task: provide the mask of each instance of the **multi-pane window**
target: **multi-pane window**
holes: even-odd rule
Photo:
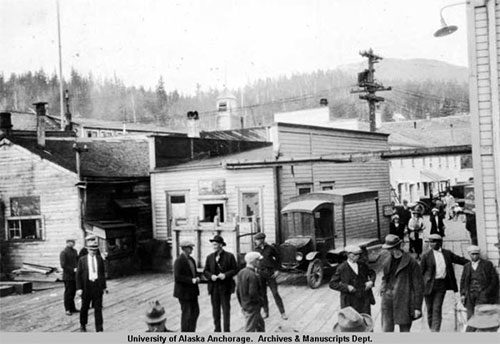
[[[9,240],[43,240],[43,219],[40,208],[40,197],[36,196],[28,196],[26,197],[14,197],[10,199],[10,216],[7,217],[7,234]]]

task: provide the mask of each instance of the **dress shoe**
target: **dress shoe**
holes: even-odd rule
[[[281,318],[284,320],[288,320],[288,317],[286,313],[281,313]]]
[[[86,327],[85,326],[81,326],[80,328],[80,332],[87,332]]]
[[[81,311],[77,309],[74,309],[70,311],[73,313],[78,313]]]
[[[65,312],[66,315],[71,316],[72,314],[72,312],[68,310]]]

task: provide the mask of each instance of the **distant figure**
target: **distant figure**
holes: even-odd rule
[[[374,297],[372,290],[376,276],[375,271],[371,269],[365,263],[358,261],[362,252],[361,248],[354,246],[347,246],[345,250],[347,254],[347,260],[338,266],[329,284],[330,288],[340,292],[341,308],[351,307],[360,313],[371,314],[371,305],[376,303]]]
[[[397,215],[399,216],[400,223],[403,227],[403,229],[406,229],[407,226],[411,217],[411,211],[408,206],[408,202],[407,200],[403,200],[403,205],[402,207],[398,209]]]
[[[500,317],[498,313],[498,305],[494,304],[486,304],[482,305],[478,305],[475,307],[474,314],[467,323],[467,332],[497,332],[500,326]]]
[[[409,247],[410,251],[411,252],[416,254],[417,259],[419,259],[422,252],[423,241],[422,238],[423,232],[425,228],[422,218],[417,210],[412,211],[412,216],[408,224]]]
[[[476,217],[475,212],[472,211],[464,208],[463,212],[466,216],[465,221],[465,227],[468,232],[469,232],[471,243],[473,245],[478,245],[477,233],[476,222]]]
[[[390,252],[390,257],[383,263],[383,274],[380,292],[382,298],[381,309],[382,328],[383,332],[394,332],[395,325],[399,325],[400,332],[409,332],[413,321],[421,317],[423,312],[421,310],[423,298],[423,280],[419,264],[407,253],[402,251],[400,246],[402,242],[400,238],[394,235],[388,234],[382,247]]]
[[[163,306],[157,300],[149,303],[148,309],[146,313],[145,321],[148,327],[147,332],[173,332],[168,330],[166,326],[166,322],[167,318],[165,310]]]
[[[453,219],[455,214],[454,213],[453,209],[455,204],[455,200],[454,198],[448,190],[445,195],[444,200],[446,212],[446,218],[449,220]]]
[[[174,297],[178,298],[181,308],[181,332],[195,332],[198,317],[200,312],[198,300],[199,290],[198,286],[200,279],[197,274],[196,264],[195,260],[191,257],[192,252],[195,245],[192,241],[185,240],[180,242],[180,247],[182,251],[174,263]]]
[[[65,288],[64,295],[64,304],[66,315],[72,315],[72,313],[76,313],[80,311],[76,309],[74,300],[76,293],[76,273],[78,262],[78,252],[74,249],[75,241],[74,239],[67,239],[65,248],[60,254],[60,264],[63,271],[62,277],[64,284]]]
[[[260,263],[258,271],[263,287],[263,291],[264,303],[263,308],[264,318],[269,317],[269,303],[267,295],[267,285],[271,291],[276,304],[283,320],[287,320],[288,316],[286,315],[283,302],[278,290],[276,279],[280,265],[280,258],[277,250],[274,246],[270,245],[265,241],[266,235],[263,233],[257,233],[255,236],[255,251],[260,253],[263,257]]]
[[[213,246],[214,252],[207,256],[204,270],[204,274],[208,280],[208,293],[211,299],[213,320],[214,322],[214,332],[221,332],[221,307],[223,315],[224,332],[230,332],[230,301],[231,295],[235,290],[235,283],[233,278],[237,272],[237,265],[236,260],[233,254],[226,251],[223,248],[226,244],[220,235],[215,235],[210,241]]]
[[[333,332],[373,332],[374,322],[369,314],[361,314],[356,311],[353,307],[347,307],[340,310],[338,316],[338,321],[333,328]]]
[[[106,290],[106,283],[103,258],[95,253],[98,251],[98,244],[96,240],[89,240],[87,244],[88,255],[83,257],[79,260],[76,275],[76,281],[77,295],[81,296],[82,300],[82,304],[80,314],[80,332],[86,332],[86,327],[88,320],[88,312],[91,302],[94,309],[95,327],[97,332],[103,332],[103,323],[102,306],[103,294]]]
[[[470,319],[474,313],[474,309],[477,305],[484,304],[494,304],[498,302],[499,286],[499,281],[496,269],[490,261],[480,258],[480,248],[475,245],[470,245],[467,250],[472,261],[465,265],[462,273],[460,287],[461,301],[467,310],[467,318]]]
[[[451,251],[442,248],[442,237],[438,234],[431,234],[429,237],[429,243],[431,250],[427,251],[422,257],[421,264],[421,268],[424,280],[424,294],[427,311],[428,325],[432,332],[439,332],[441,327],[442,317],[442,306],[447,290],[451,290],[456,293],[458,290],[453,264],[458,264],[463,265],[469,262],[468,260],[455,254]]]
[[[396,215],[393,215],[391,219],[389,233],[392,234],[396,235],[402,240],[404,240],[405,228],[405,226],[401,223],[399,215],[395,214]]]
[[[257,269],[259,262],[262,257],[260,253],[256,252],[248,252],[245,256],[246,267],[239,272],[237,276],[237,297],[242,309],[243,314],[246,320],[245,331],[248,332],[265,332],[265,324],[261,314],[261,309],[263,305],[263,288],[259,277],[257,274]]]
[[[444,232],[445,228],[442,217],[439,213],[439,209],[437,208],[433,208],[430,215],[429,219],[431,223],[430,235],[431,234],[437,234],[444,238]]]

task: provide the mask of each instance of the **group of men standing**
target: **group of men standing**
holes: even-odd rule
[[[265,234],[259,232],[255,237],[255,251],[249,252],[245,257],[246,267],[239,271],[235,255],[224,250],[226,243],[220,235],[216,235],[210,240],[214,251],[207,256],[203,273],[208,283],[208,291],[211,301],[214,326],[214,332],[230,332],[230,303],[231,295],[236,291],[238,300],[246,320],[246,332],[261,332],[265,331],[264,319],[269,316],[269,309],[267,295],[267,285],[271,289],[282,318],[287,319],[282,300],[278,292],[276,280],[276,273],[279,266],[279,256],[276,249],[265,242]],[[174,263],[174,297],[178,298],[181,308],[181,332],[194,332],[200,311],[198,301],[200,277],[197,272],[195,260],[191,256],[194,246],[193,242],[186,240],[180,242],[181,253]],[[221,324],[221,310],[222,312],[222,327]],[[239,283],[235,283],[235,277]]]
[[[453,264],[465,265],[462,275],[460,288],[461,300],[467,309],[468,320],[474,315],[474,310],[477,305],[496,304],[498,300],[499,285],[498,276],[492,263],[479,257],[480,249],[476,246],[469,246],[468,251],[471,261],[459,256],[448,250],[442,248],[443,238],[438,234],[430,234],[429,239],[430,248],[422,257],[420,264],[408,253],[403,250],[401,246],[403,242],[397,235],[389,234],[386,238],[382,248],[388,250],[389,256],[383,264],[382,284],[380,288],[382,328],[383,332],[393,332],[397,324],[401,332],[409,332],[413,321],[422,317],[422,303],[425,298],[428,325],[432,332],[440,332],[442,317],[442,307],[446,291],[451,290],[456,293],[458,289]],[[364,263],[359,261],[359,256],[362,252],[359,247],[349,246],[346,250],[348,259],[338,267],[330,282],[330,288],[340,291],[341,308],[351,307],[361,314],[370,314],[370,305],[376,303],[372,291],[375,281],[375,272]]]

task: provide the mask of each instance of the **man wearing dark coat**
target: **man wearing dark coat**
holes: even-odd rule
[[[204,274],[208,281],[208,292],[211,297],[212,311],[214,323],[214,332],[221,332],[221,307],[223,314],[223,320],[224,332],[230,332],[230,301],[231,295],[235,290],[235,283],[233,278],[237,272],[237,264],[234,255],[222,249],[226,244],[220,235],[216,235],[210,241],[213,246],[214,252],[207,256],[204,270]]]
[[[261,309],[263,305],[263,296],[262,285],[259,277],[257,274],[257,269],[259,262],[262,257],[260,253],[256,252],[248,252],[245,256],[246,267],[244,269],[240,270],[237,276],[237,297],[246,320],[245,331],[248,332],[265,332],[265,324],[261,314]]]
[[[411,211],[408,206],[408,202],[407,200],[403,200],[403,206],[397,210],[397,214],[399,217],[400,223],[403,227],[403,231],[407,226],[411,217]]]
[[[448,250],[442,248],[442,237],[438,234],[431,234],[429,237],[429,242],[431,249],[422,256],[421,266],[424,282],[424,294],[427,311],[428,325],[432,332],[440,332],[442,317],[442,306],[447,289],[454,292],[458,292],[457,282],[455,276],[453,264],[458,264],[462,265],[466,264],[468,260],[455,254]]]
[[[179,242],[182,251],[178,258],[174,261],[174,297],[178,298],[181,308],[181,332],[196,332],[196,325],[200,310],[198,301],[199,289],[198,285],[201,279],[197,276],[196,261],[190,256],[193,250],[194,244],[193,242],[187,240]]]
[[[77,295],[81,296],[82,300],[82,304],[80,314],[80,332],[86,332],[86,327],[88,320],[88,312],[91,301],[93,306],[96,332],[103,332],[103,317],[102,313],[103,295],[106,290],[106,283],[104,266],[104,262],[101,256],[96,254],[98,248],[98,244],[96,240],[87,241],[88,255],[81,258],[78,263],[76,274],[76,281]]]
[[[352,307],[358,312],[371,315],[371,304],[375,304],[375,301],[372,290],[376,276],[375,272],[364,263],[358,260],[362,252],[361,248],[354,246],[347,246],[345,249],[348,259],[338,266],[329,284],[330,288],[335,290],[340,291],[341,308]]]
[[[76,293],[76,283],[75,278],[78,261],[78,252],[74,249],[75,241],[74,239],[67,239],[66,242],[66,246],[64,250],[60,254],[60,264],[63,271],[62,277],[64,284],[65,288],[64,295],[64,304],[66,315],[70,315],[73,313],[80,312],[76,309],[74,300]]]
[[[401,246],[402,240],[395,235],[388,234],[382,247],[390,252],[390,257],[384,262],[382,282],[380,291],[382,298],[381,308],[382,316],[382,330],[385,332],[394,332],[395,324],[399,325],[400,332],[410,332],[412,321],[421,317],[422,313],[421,309],[423,298],[423,281],[421,271],[418,263],[407,253],[402,251]]]
[[[440,213],[438,208],[433,208],[430,215],[429,219],[431,223],[431,227],[430,234],[437,234],[443,237],[445,236],[444,232],[445,228],[442,215]]]
[[[471,258],[471,262],[465,264],[461,278],[460,289],[461,301],[467,310],[467,318],[469,319],[473,316],[475,307],[476,305],[485,304],[494,304],[498,303],[499,285],[499,281],[497,271],[490,261],[480,258],[480,248],[475,245],[471,245],[467,250]]]

